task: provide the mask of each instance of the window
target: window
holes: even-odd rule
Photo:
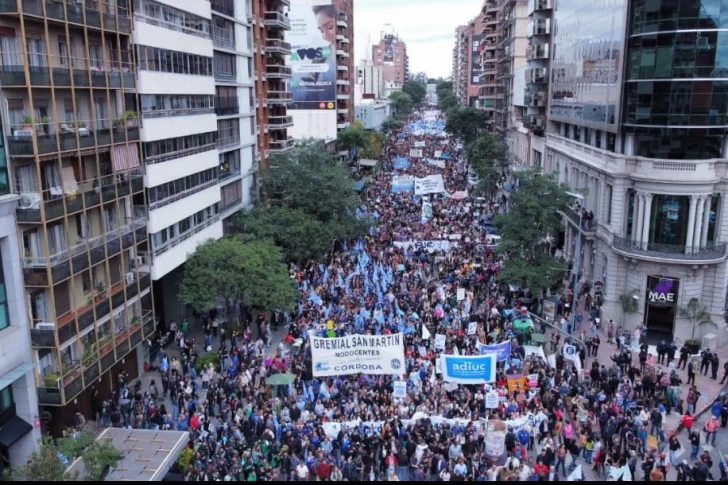
[[[187,33],[204,37],[210,37],[210,21],[204,18],[182,10],[177,9],[167,5],[148,0],[134,0],[134,9],[136,13],[135,18],[154,25],[159,25],[171,30],[182,31]]]
[[[236,71],[235,66],[236,60],[236,56],[224,53],[218,52],[214,52],[215,76],[231,77],[235,77]]]
[[[145,70],[162,72],[194,75],[213,76],[212,66],[213,62],[212,58],[152,47],[141,46],[137,46],[137,53],[140,60],[139,65],[139,70]]]
[[[12,407],[14,403],[14,399],[12,389],[12,384],[0,391],[0,416],[6,411]]]
[[[194,232],[198,228],[203,226],[211,221],[219,212],[218,203],[200,211],[195,214],[180,221],[156,233],[152,234],[152,243],[155,254],[159,254],[168,249],[168,244],[176,238],[185,237]]]
[[[162,95],[146,94],[141,96],[142,115],[146,117],[175,116],[193,114],[196,112],[211,112],[214,108],[214,96],[210,95]]]
[[[143,145],[144,155],[147,163],[157,163],[172,159],[177,158],[201,151],[211,149],[217,139],[217,132],[210,132],[144,143]]]
[[[9,319],[8,302],[5,281],[5,276],[3,268],[1,254],[0,256],[0,331],[6,328],[10,325]]]
[[[152,207],[157,207],[165,204],[159,203],[164,200],[193,189],[203,186],[217,177],[217,168],[212,168],[201,172],[153,187],[148,190],[148,196],[149,202]],[[168,202],[179,199],[175,198]]]

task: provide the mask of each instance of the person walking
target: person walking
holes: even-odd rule
[[[709,441],[712,446],[715,446],[715,443],[717,431],[720,426],[720,422],[718,420],[715,416],[711,414],[711,416],[705,424],[704,426],[704,430],[706,434],[705,441],[707,444]]]
[[[688,363],[687,370],[688,377],[687,382],[688,384],[695,385],[696,374],[695,369],[695,365],[692,361]]]
[[[724,384],[725,382],[728,378],[728,361],[726,361],[723,366],[724,370],[724,374],[720,382],[720,384]]]
[[[712,377],[711,375],[712,380],[717,380],[717,376],[719,367],[719,359],[718,354],[714,352],[712,355],[711,360],[711,371]]]

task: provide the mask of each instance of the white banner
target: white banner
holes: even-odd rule
[[[433,216],[433,211],[431,202],[427,201],[423,199],[422,203],[421,216],[421,223],[426,224]]]
[[[400,333],[389,335],[353,335],[337,338],[326,338],[311,336],[313,377],[348,375],[361,373],[371,375],[382,375],[403,374],[405,370],[404,347],[404,335]]]
[[[404,192],[408,192],[413,190],[415,178],[413,176],[403,175],[396,175],[392,177],[392,193]]]
[[[406,251],[412,247],[414,251],[424,250],[428,252],[443,251],[450,251],[455,244],[447,240],[430,240],[426,241],[416,241],[394,242],[394,246],[405,250]]]
[[[491,391],[486,393],[485,400],[485,407],[488,409],[494,409],[498,407],[499,401],[499,397],[498,393],[494,391]]]
[[[442,151],[440,150],[436,150],[434,153],[435,158],[440,158],[442,154]]]
[[[422,195],[434,193],[441,193],[445,191],[444,182],[443,178],[441,174],[437,174],[421,178],[416,178],[414,183],[415,187],[415,195]]]
[[[451,194],[445,194],[450,198],[458,200],[462,200],[468,198],[469,195],[467,190],[463,190],[465,191],[457,191]]]
[[[435,341],[435,349],[442,350],[446,349],[445,348],[446,342],[446,336],[443,334],[436,334]]]
[[[443,169],[445,168],[445,162],[442,160],[430,159],[426,159],[426,163],[433,166]]]
[[[394,383],[393,397],[396,398],[402,398],[402,399],[406,398],[407,382],[405,381],[398,381]]]
[[[457,297],[457,301],[461,301],[465,299],[465,288],[458,288],[457,291],[456,295]]]
[[[476,334],[477,330],[477,322],[470,322],[468,326],[468,330],[467,331],[468,335],[472,335]]]
[[[417,148],[424,148],[426,143],[425,141],[416,141],[414,145],[416,149]]]
[[[415,158],[422,158],[423,154],[423,151],[420,149],[410,149],[410,157]]]

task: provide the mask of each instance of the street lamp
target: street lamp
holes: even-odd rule
[[[582,234],[583,210],[579,210],[579,229],[575,252],[574,271],[574,284],[571,309],[572,313],[572,323],[570,329],[570,334],[569,341],[571,344],[571,335],[575,329],[576,321],[576,308],[578,296],[578,281],[581,263],[581,244]],[[567,195],[578,200],[582,203],[584,199],[583,195],[573,192],[566,192]]]

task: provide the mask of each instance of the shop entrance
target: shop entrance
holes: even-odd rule
[[[647,329],[647,343],[653,345],[659,344],[663,340],[670,342],[673,338],[676,313],[679,284],[679,279],[652,275],[648,276],[645,309],[645,321]]]

